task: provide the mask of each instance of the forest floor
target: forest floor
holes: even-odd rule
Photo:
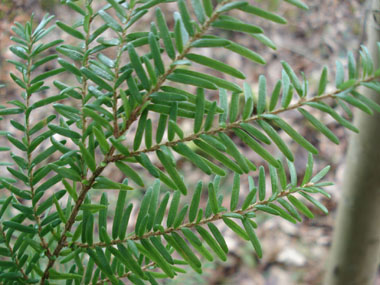
[[[320,169],[327,165],[332,165],[327,179],[334,182],[335,186],[328,187],[327,191],[333,195],[331,200],[322,200],[331,213],[325,217],[320,211],[314,211],[316,218],[311,220],[305,218],[302,223],[294,225],[280,219],[263,216],[259,217],[260,223],[258,234],[263,247],[264,255],[261,261],[257,259],[250,244],[241,241],[229,231],[223,232],[230,249],[230,257],[226,263],[219,262],[207,265],[203,276],[189,273],[164,284],[229,284],[252,285],[286,285],[299,284],[312,285],[321,284],[331,241],[337,205],[340,196],[349,132],[326,118],[325,122],[337,135],[341,141],[340,145],[334,145],[324,137],[318,134],[295,112],[288,112],[286,120],[321,151],[316,158],[316,168]],[[256,91],[259,74],[266,74],[269,91],[281,75],[280,59],[287,61],[297,73],[304,72],[310,82],[310,89],[314,90],[324,64],[334,71],[336,60],[341,60],[346,67],[345,59],[348,51],[352,51],[356,55],[361,44],[366,43],[363,34],[365,21],[368,16],[368,8],[364,1],[312,0],[306,1],[311,9],[307,12],[298,10],[282,2],[277,9],[278,0],[260,1],[262,5],[270,5],[289,21],[288,25],[280,26],[257,21],[264,29],[266,34],[278,47],[277,51],[272,51],[250,38],[231,33],[230,38],[260,53],[267,61],[266,66],[259,66],[246,61],[236,56],[225,56],[216,52],[215,57],[237,66],[248,75],[247,82],[253,82],[252,88]],[[43,9],[38,0],[10,1],[3,0],[0,5],[0,83],[9,83],[8,88],[0,91],[0,98],[10,100],[19,94],[19,90],[10,83],[8,72],[3,72],[13,68],[4,61],[12,56],[7,48],[12,44],[9,38],[11,34],[10,27],[14,21],[24,23],[33,11],[39,19],[47,10],[61,18],[68,14],[62,12],[62,8],[52,5]],[[302,174],[307,160],[306,151],[289,141],[296,158],[296,167]],[[232,179],[228,178],[222,182],[226,189],[230,187]],[[185,172],[193,173],[192,165],[183,165]],[[257,157],[247,150],[247,156],[255,161]],[[197,173],[188,179],[195,180],[200,179]],[[169,14],[173,6],[168,5],[166,9]],[[0,122],[0,129],[8,128]],[[147,19],[148,25],[151,19]]]

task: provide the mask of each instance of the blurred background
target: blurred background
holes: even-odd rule
[[[328,187],[327,191],[333,195],[331,200],[321,199],[331,213],[325,217],[322,212],[315,210],[316,219],[310,220],[305,218],[302,223],[295,225],[283,220],[262,215],[258,217],[258,234],[263,247],[264,255],[261,261],[257,258],[250,244],[241,240],[228,230],[223,228],[222,224],[218,225],[224,234],[230,250],[227,263],[217,262],[204,265],[204,273],[201,277],[189,270],[187,274],[181,275],[174,281],[163,281],[163,284],[247,284],[260,285],[321,284],[331,239],[336,207],[339,196],[349,132],[326,117],[324,121],[342,141],[339,146],[334,145],[321,135],[315,133],[297,112],[286,112],[286,120],[321,151],[315,159],[318,170],[329,164],[332,167],[327,179],[334,182],[335,186]],[[258,5],[279,13],[288,20],[288,25],[276,25],[253,19],[254,23],[263,27],[265,34],[277,45],[277,50],[271,50],[252,38],[232,33],[227,36],[233,40],[252,49],[262,55],[267,61],[267,65],[259,66],[236,55],[227,54],[222,50],[212,50],[213,56],[242,70],[247,76],[247,82],[251,83],[253,90],[257,92],[257,79],[261,73],[267,76],[268,87],[270,91],[281,76],[281,60],[287,61],[299,75],[303,71],[309,80],[310,90],[315,90],[323,65],[329,66],[330,78],[334,78],[335,61],[341,59],[346,67],[345,59],[348,51],[352,51],[356,55],[361,44],[365,43],[364,31],[369,7],[367,1],[310,0],[306,2],[311,9],[306,12],[285,4],[279,0],[253,1]],[[34,12],[37,21],[46,13],[54,14],[59,19],[69,23],[75,15],[60,4],[58,0],[0,0],[0,84],[5,83],[8,87],[0,90],[0,104],[20,96],[20,89],[10,81],[9,74],[15,68],[5,60],[13,58],[8,48],[12,43],[9,38],[12,33],[10,27],[16,21],[24,24]],[[307,153],[284,136],[284,140],[289,144],[296,158],[296,167],[302,178],[307,159]],[[178,161],[189,185],[193,185],[203,177],[188,161]],[[232,176],[226,176],[221,179],[221,186],[227,198],[232,186]],[[144,31],[152,20],[148,13],[134,29]],[[177,6],[171,3],[159,5],[167,15],[172,15]],[[247,148],[245,155],[260,166],[259,157]],[[66,39],[67,35],[57,30],[49,37]],[[0,121],[0,130],[11,129],[8,120]],[[135,191],[129,199],[138,201],[141,197],[142,192]],[[182,129],[191,131],[192,123],[183,121]],[[53,88],[40,96],[47,97],[57,91]],[[105,175],[116,176],[121,174],[108,169]],[[152,181],[151,177],[144,172],[144,179]],[[211,55],[211,50],[203,49],[202,53]],[[247,181],[243,180],[242,187],[247,187]],[[54,68],[54,64],[45,68],[49,69]],[[73,79],[63,77],[61,81]],[[122,177],[113,177],[116,181]]]

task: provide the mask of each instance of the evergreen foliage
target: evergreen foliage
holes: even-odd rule
[[[195,272],[202,273],[202,259],[227,261],[228,247],[215,222],[220,220],[239,237],[251,243],[259,258],[263,253],[256,232],[256,211],[278,216],[292,223],[301,222],[303,216],[314,218],[310,206],[316,207],[327,214],[327,208],[313,197],[318,194],[330,197],[323,188],[331,183],[321,181],[329,169],[328,165],[315,175],[313,169],[313,155],[319,151],[292,127],[282,115],[295,109],[317,130],[334,143],[339,144],[337,136],[309,110],[316,109],[329,115],[341,125],[355,132],[360,131],[341,114],[341,109],[350,115],[350,105],[370,114],[380,110],[379,105],[359,93],[358,86],[380,90],[379,75],[366,48],[362,47],[358,63],[350,53],[348,57],[348,77],[341,62],[337,62],[335,90],[327,93],[328,69],[323,68],[316,94],[310,94],[307,78],[300,79],[288,63],[282,62],[282,75],[272,92],[268,92],[265,75],[260,77],[257,98],[247,81],[241,86],[231,81],[197,70],[195,63],[239,79],[245,79],[246,75],[236,68],[218,60],[196,53],[203,47],[220,47],[249,59],[254,64],[265,64],[265,60],[257,53],[224,37],[229,33],[210,34],[211,29],[247,33],[270,48],[274,47],[261,28],[250,23],[255,16],[280,24],[287,24],[283,17],[261,9],[245,1],[174,0],[107,0],[102,10],[94,11],[90,0],[81,5],[75,0],[64,2],[81,18],[73,24],[59,21],[52,25],[53,16],[46,15],[37,26],[32,19],[24,25],[15,22],[12,39],[16,43],[9,49],[19,60],[10,60],[20,73],[10,75],[13,81],[23,89],[21,98],[10,101],[0,108],[0,119],[9,119],[15,130],[0,131],[10,144],[0,149],[9,153],[12,163],[1,162],[0,186],[6,197],[0,202],[0,281],[4,284],[54,284],[63,280],[68,284],[124,284],[128,278],[133,284],[156,284],[160,278],[174,278],[185,271],[183,265],[189,265]],[[292,151],[279,134],[281,130],[310,153],[302,181],[298,180]],[[199,182],[191,188],[176,164],[177,155],[190,161],[210,178],[209,182]],[[231,174],[234,178],[228,208],[220,186],[220,177]],[[257,165],[247,159],[239,146],[242,142],[260,156],[267,165]],[[154,20],[144,32],[130,32],[132,27],[153,10]],[[47,37],[56,26],[71,37],[70,44],[60,40],[46,41]],[[174,26],[159,7],[168,2],[176,2],[178,9],[174,14]],[[120,182],[103,175],[104,169],[113,167],[128,177]],[[57,115],[49,114],[39,121],[32,120],[34,114],[47,106],[52,106]],[[249,190],[240,189],[240,177],[258,171],[258,183],[249,175]],[[52,87],[58,91],[57,95],[36,101],[33,96]],[[128,197],[130,191],[145,191],[140,204],[132,203]],[[285,159],[280,159],[264,148],[271,143],[280,150]],[[187,133],[181,129],[181,120],[193,121],[193,132]],[[39,67],[56,60],[60,68],[40,72]],[[75,78],[70,85],[55,78],[62,73],[70,74]],[[247,13],[246,21],[228,15],[232,9]],[[284,0],[290,4],[306,10],[306,5],[298,0]],[[109,202],[109,189],[117,193],[116,203]],[[152,185],[146,185],[145,175],[157,178]],[[207,206],[203,207],[200,202],[202,194],[208,196]],[[100,200],[93,199],[92,191],[102,191]],[[114,38],[102,37],[107,30],[113,30]],[[12,120],[12,115],[21,115],[22,121]],[[54,79],[53,86],[44,84],[47,79]],[[210,91],[218,94],[217,100],[211,99]],[[137,213],[136,220],[129,221],[133,212]],[[333,108],[325,99],[335,100]],[[102,20],[102,25],[93,25],[95,20]],[[136,165],[145,169],[144,173],[137,171]],[[193,94],[187,85],[197,87]],[[187,194],[188,205],[181,202]],[[151,163],[154,155],[159,163]]]

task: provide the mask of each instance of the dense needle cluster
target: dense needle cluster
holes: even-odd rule
[[[252,90],[250,81],[239,85],[246,77],[240,70],[223,62],[199,53],[202,48],[222,48],[246,58],[254,64],[265,64],[264,58],[250,49],[226,38],[230,34],[217,32],[222,30],[247,34],[269,48],[275,47],[260,27],[252,24],[256,16],[278,24],[287,24],[283,17],[255,6],[248,1],[174,0],[107,0],[104,7],[95,11],[91,0],[84,2],[63,1],[80,19],[70,24],[59,21],[51,25],[53,16],[46,15],[37,26],[32,19],[24,25],[16,22],[12,29],[14,45],[9,48],[18,60],[10,60],[19,73],[9,75],[22,90],[21,97],[0,105],[0,119],[9,120],[14,129],[1,131],[8,141],[10,146],[1,146],[0,151],[8,152],[11,162],[1,162],[0,188],[5,195],[0,202],[0,282],[4,284],[55,284],[56,280],[64,280],[68,284],[124,284],[128,278],[134,284],[156,283],[163,278],[174,278],[189,266],[198,273],[202,273],[202,260],[228,260],[228,247],[215,221],[221,221],[239,237],[251,243],[258,256],[262,257],[262,249],[256,234],[256,213],[261,212],[280,217],[292,223],[302,222],[302,217],[314,218],[308,206],[314,206],[327,213],[327,208],[314,198],[314,194],[330,195],[322,188],[332,183],[320,181],[328,171],[328,166],[313,176],[313,155],[319,151],[286,122],[285,113],[295,109],[318,131],[338,145],[339,139],[327,126],[313,115],[313,108],[321,111],[352,131],[360,131],[346,118],[351,116],[350,105],[370,114],[380,110],[380,106],[357,91],[358,86],[379,90],[379,70],[375,71],[370,54],[364,46],[360,53],[360,61],[356,62],[352,53],[348,55],[347,76],[342,63],[337,62],[335,91],[327,93],[328,69],[323,68],[316,93],[310,94],[307,78],[300,80],[288,63],[282,62],[282,76],[268,93],[265,76],[260,76],[257,97]],[[293,153],[280,136],[282,132],[310,153],[302,181],[295,167]],[[206,174],[210,181],[199,181],[193,189],[186,182],[186,175],[175,166],[177,156],[189,161]],[[266,165],[257,165],[244,155],[237,143],[246,145],[262,158]],[[232,195],[225,199],[220,187],[221,176],[233,175]],[[140,33],[130,29],[153,9],[154,21]],[[72,37],[69,44],[61,40],[45,41],[55,26]],[[160,8],[168,2],[176,2],[178,9],[173,15],[174,25],[168,24],[167,17]],[[110,166],[127,178],[120,182],[102,174]],[[50,105],[55,114],[48,114],[40,121],[32,120],[37,112]],[[145,190],[140,204],[131,203],[128,192]],[[55,89],[56,95],[35,101],[35,96],[49,88]],[[193,129],[190,134],[183,131],[180,122],[184,120],[192,121]],[[55,60],[59,68],[42,72],[40,67]],[[284,157],[276,157],[264,147],[274,144]],[[307,5],[298,0],[283,0],[302,9],[307,9]],[[242,175],[249,179],[249,189],[240,190]],[[107,194],[111,190],[117,194],[116,204],[110,203]],[[65,82],[59,81],[62,73],[72,74],[72,80]],[[200,207],[202,192],[207,192],[207,206]],[[236,18],[233,9],[246,15],[245,20]],[[156,179],[152,185],[145,185],[148,174]],[[204,69],[217,70],[220,77],[205,73]],[[53,87],[44,83],[49,79],[53,79]],[[256,171],[258,175],[256,182],[251,175]],[[189,203],[181,202],[187,194]],[[101,192],[100,200],[93,193]]]

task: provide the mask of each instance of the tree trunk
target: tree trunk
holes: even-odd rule
[[[362,112],[357,112],[354,124],[360,129],[360,134],[351,135],[347,159],[341,198],[339,203],[336,223],[330,258],[325,280],[325,285],[374,285],[380,257],[380,113],[370,117]],[[368,27],[368,46],[375,63],[375,69],[379,68],[379,59],[377,43],[380,39],[380,0],[373,0]],[[380,104],[380,94],[366,88],[365,95]]]

